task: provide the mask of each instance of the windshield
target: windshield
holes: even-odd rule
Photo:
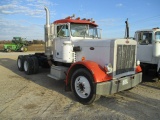
[[[70,25],[71,27],[71,35],[74,37],[84,37],[95,38],[96,37],[97,38],[101,36],[97,33],[99,33],[97,27],[86,24],[72,24]]]
[[[155,33],[155,37],[157,41],[158,39],[160,42],[160,31],[159,31]]]

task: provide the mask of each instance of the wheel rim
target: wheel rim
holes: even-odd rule
[[[27,71],[28,69],[28,62],[26,60],[24,63],[24,70]]]
[[[18,67],[21,68],[21,61],[22,60],[18,59]]]
[[[86,98],[90,95],[91,91],[91,87],[89,82],[87,78],[83,76],[78,76],[75,81],[75,90],[78,95],[82,98]]]

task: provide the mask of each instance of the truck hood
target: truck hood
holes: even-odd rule
[[[114,43],[125,44],[123,45],[127,44],[136,43],[136,41],[131,39],[81,39],[77,40],[72,40],[73,45],[76,46],[80,46],[89,47],[93,46],[98,47],[113,47]]]
[[[72,41],[73,45],[78,46],[80,46],[89,47],[94,45],[96,47],[107,47],[108,46],[109,48],[111,41],[114,41],[116,39],[81,39],[79,40],[74,40]]]

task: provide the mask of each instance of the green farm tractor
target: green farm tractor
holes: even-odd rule
[[[15,51],[20,52],[26,52],[28,50],[27,45],[28,47],[28,42],[24,39],[20,37],[13,37],[12,43],[8,44],[4,44],[4,51],[7,52]]]

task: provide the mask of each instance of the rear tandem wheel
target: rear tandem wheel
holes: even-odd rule
[[[18,58],[17,63],[18,68],[20,71],[24,71],[27,75],[34,74],[38,73],[39,69],[39,65],[38,60],[35,56],[27,56],[29,55],[24,56],[20,55]]]
[[[20,71],[24,71],[24,56],[23,55],[19,55],[17,60],[17,64],[18,68]]]

